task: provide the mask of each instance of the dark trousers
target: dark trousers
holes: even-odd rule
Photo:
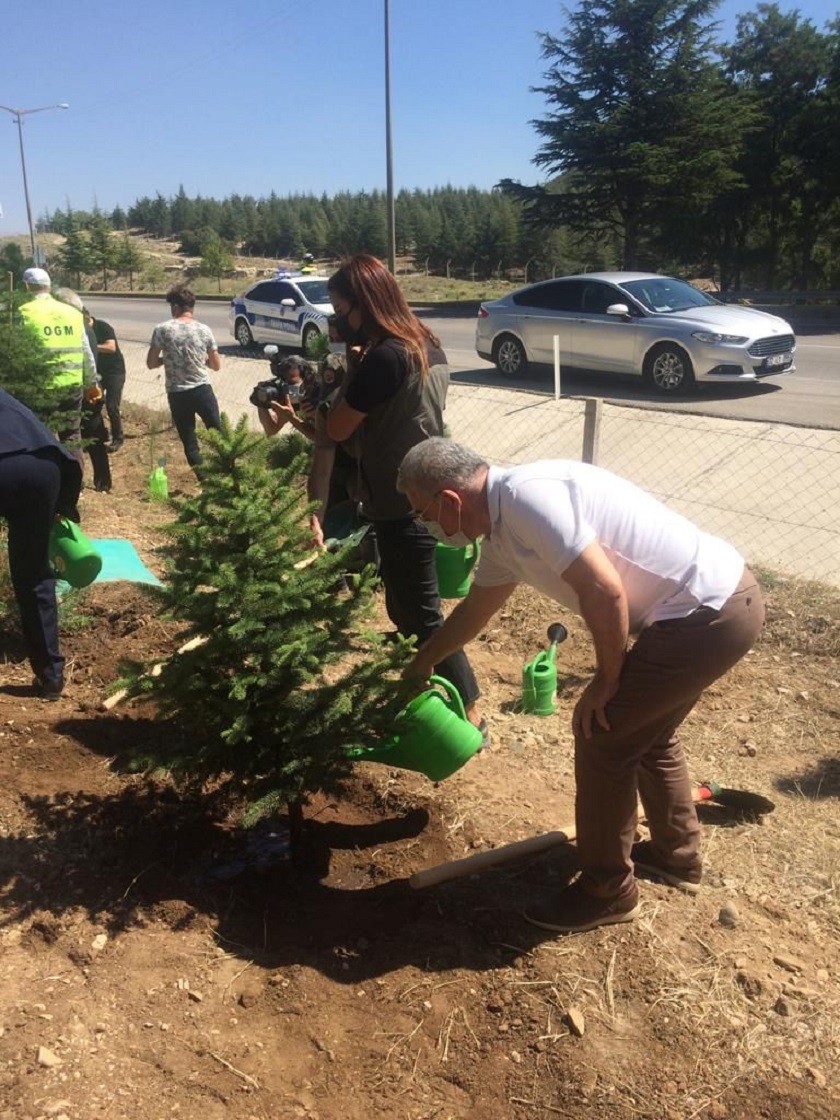
[[[602,897],[614,898],[631,890],[634,866],[630,856],[637,820],[637,796],[641,797],[654,847],[665,864],[685,868],[699,867],[699,828],[686,758],[675,733],[705,689],[748,653],[762,629],[765,610],[760,590],[748,568],[736,590],[719,611],[702,607],[686,617],[653,624],[641,632],[627,656],[616,694],[605,708],[610,731],[595,727],[591,739],[575,736],[577,849],[587,891]]]
[[[407,517],[396,520],[374,522],[380,558],[380,574],[384,584],[388,616],[404,637],[415,635],[420,645],[424,642],[443,624],[435,563],[436,540],[414,517]],[[457,689],[465,705],[470,707],[478,698],[480,693],[474,673],[464,652],[460,649],[435,666],[435,672],[450,681]]]
[[[81,415],[84,390],[80,384],[77,389],[73,390],[58,406],[63,414],[61,421],[61,426],[56,433],[58,440],[66,445],[78,462],[84,473],[84,454],[81,444]]]
[[[9,564],[11,579],[21,618],[23,638],[33,672],[47,685],[60,685],[63,681],[64,659],[59,653],[58,624],[55,584],[49,560],[49,538],[59,495],[61,472],[58,462],[47,453],[23,453],[0,456],[0,516],[7,518]]]
[[[102,387],[105,397],[105,404],[111,431],[111,439],[116,440],[124,438],[123,426],[121,412],[121,403],[125,380],[125,375],[116,375],[104,374],[102,378]]]
[[[200,465],[202,458],[196,433],[196,415],[200,418],[207,429],[219,429],[221,425],[219,406],[211,384],[203,384],[193,388],[167,394],[173,421],[183,446],[188,463],[192,466]]]
[[[81,418],[81,435],[92,464],[94,488],[98,491],[109,492],[112,486],[110,459],[106,446],[108,436],[103,417],[104,401],[101,399],[94,403],[84,405]]]

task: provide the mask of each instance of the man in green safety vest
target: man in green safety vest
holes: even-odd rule
[[[97,380],[95,358],[86,334],[83,314],[75,308],[53,298],[50,292],[51,282],[49,275],[43,268],[34,267],[24,270],[23,281],[26,288],[34,297],[20,308],[21,317],[54,359],[48,383],[45,387],[59,399],[58,407],[66,419],[56,434],[61,442],[67,444],[83,468],[84,459],[81,447],[81,409],[85,387],[95,385]]]

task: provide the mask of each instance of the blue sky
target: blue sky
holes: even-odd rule
[[[188,193],[213,196],[371,189],[385,185],[384,116],[383,0],[177,0],[144,0],[130,5],[103,0],[34,0],[7,5],[2,22],[1,104],[24,109],[68,101],[70,110],[38,113],[25,118],[24,138],[30,194],[35,215],[67,205],[88,210],[96,201],[105,212],[145,194],[172,195],[182,183]],[[542,81],[538,31],[562,34],[564,6],[556,0],[390,0],[393,158],[395,189],[445,185],[489,187],[505,176],[532,182],[540,177],[531,162],[539,143],[529,121],[544,114],[544,100],[529,89]],[[0,236],[27,230],[17,130],[11,115],[0,112]],[[781,10],[797,9],[821,29],[837,8],[826,0],[779,1]],[[717,11],[724,40],[733,36],[736,14],[756,7],[747,0],[723,0]]]

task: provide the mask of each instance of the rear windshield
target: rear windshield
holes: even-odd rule
[[[679,312],[691,307],[719,305],[720,301],[681,280],[667,277],[658,277],[622,282],[620,286],[629,293],[649,311],[657,313]]]

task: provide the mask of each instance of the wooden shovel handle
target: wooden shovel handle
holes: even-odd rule
[[[109,711],[128,697],[128,689],[123,688],[112,694],[102,701],[101,710]],[[195,649],[206,643],[207,638],[198,636],[185,643],[176,651],[175,656]],[[147,675],[151,677],[159,677],[166,662],[159,662],[154,664]]]
[[[410,886],[414,889],[422,889],[460,877],[466,876],[519,858],[548,850],[563,843],[573,842],[576,835],[575,825],[569,825],[559,830],[529,838],[457,860],[451,861],[416,872],[409,879]]]

